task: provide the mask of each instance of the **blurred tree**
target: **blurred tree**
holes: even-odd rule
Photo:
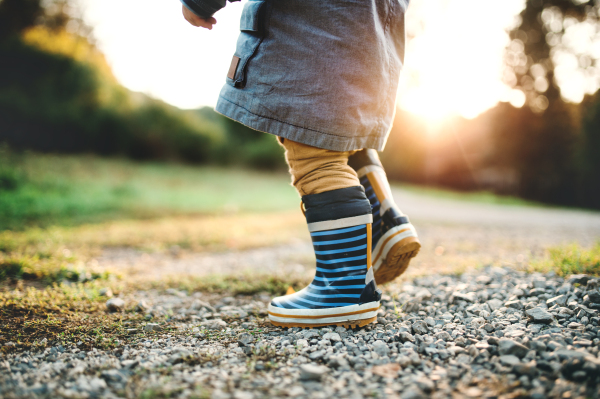
[[[580,172],[578,180],[579,186],[579,203],[584,206],[600,208],[600,156],[598,156],[600,149],[600,96],[597,92],[592,98],[588,98],[584,105],[586,109],[583,119],[583,124],[582,135],[577,150],[577,166]]]
[[[569,40],[565,40],[565,34],[568,29],[579,23],[585,23],[599,26],[600,0],[527,0],[525,8],[520,15],[521,22],[510,34],[512,40],[506,52],[506,63],[508,68],[505,72],[505,81],[510,85],[524,92],[526,96],[526,102],[534,112],[540,113],[545,111],[551,104],[561,99],[555,73],[557,50],[569,53],[576,57],[579,67],[584,70],[592,66],[599,60],[592,60],[592,53],[585,53],[591,49],[578,50]]]
[[[35,26],[43,26],[54,31],[66,30],[73,34],[87,39],[89,43],[93,42],[93,31],[91,27],[84,22],[80,10],[72,0],[0,0],[0,41],[13,36],[20,35],[26,30]]]

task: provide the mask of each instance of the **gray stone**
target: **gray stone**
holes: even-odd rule
[[[532,286],[535,288],[545,288],[546,286],[546,279],[544,278],[537,278],[532,281]]]
[[[515,341],[505,338],[499,340],[498,348],[498,352],[502,355],[514,355],[522,359],[527,353],[529,349],[523,345]]]
[[[151,306],[145,300],[141,300],[137,303],[136,307],[136,311],[139,312],[146,312],[150,310],[151,308]]]
[[[499,360],[502,365],[512,367],[520,363],[520,361],[518,357],[514,355],[503,355],[499,357]]]
[[[319,350],[310,354],[309,357],[312,360],[317,360],[324,357],[325,353],[326,353],[325,350]]]
[[[311,364],[304,364],[300,366],[300,379],[306,381],[320,381],[328,372],[328,367]]]
[[[378,340],[373,343],[373,351],[377,353],[380,356],[388,356],[390,352],[390,349],[386,343],[380,340]]]
[[[415,294],[415,298],[421,301],[426,301],[431,299],[433,297],[432,296],[431,292],[427,289],[426,290],[425,288],[420,290]]]
[[[223,330],[227,327],[227,323],[224,321],[220,319],[215,319],[211,320],[208,320],[201,323],[200,322],[200,326],[205,328],[209,330]]]
[[[427,326],[425,322],[421,320],[416,320],[412,325],[412,330],[414,334],[418,334],[423,335],[428,333],[428,331]]]
[[[590,302],[595,303],[600,303],[600,292],[597,291],[597,290],[587,291],[587,296]]]
[[[407,332],[402,332],[398,333],[398,340],[401,342],[415,342],[415,340],[414,336]]]
[[[238,335],[238,344],[241,346],[247,346],[255,342],[255,337],[251,334],[247,333],[243,333]]]
[[[101,288],[99,291],[99,295],[102,296],[109,298],[111,298],[113,295],[113,293],[111,289],[109,288]]]
[[[513,301],[508,301],[503,305],[508,308],[513,308],[518,310],[523,309],[523,305],[520,300],[511,300]]]
[[[125,306],[125,301],[120,298],[110,298],[106,303],[107,310],[110,312],[121,312],[124,310]]]
[[[334,332],[332,332],[324,334],[322,338],[325,339],[329,340],[333,342],[341,342],[342,340],[339,334]]]
[[[573,275],[568,278],[567,281],[570,284],[586,285],[587,283],[591,278],[589,275],[581,274],[577,274],[579,275]]]
[[[561,295],[557,296],[547,300],[546,303],[548,307],[554,306],[556,304],[560,306],[562,306],[566,305],[568,299],[566,295]]]
[[[503,306],[503,302],[501,300],[497,299],[492,299],[486,302],[492,311],[496,310],[502,307]]]
[[[545,324],[549,324],[553,322],[554,318],[551,313],[544,309],[537,307],[532,309],[526,310],[525,312],[529,320],[535,323]]]
[[[475,302],[476,295],[477,294],[473,292],[465,293],[454,292],[452,296],[452,301],[455,302],[459,300],[470,302]]]
[[[144,327],[144,331],[149,332],[162,330],[161,326],[159,324],[155,323],[147,323]]]

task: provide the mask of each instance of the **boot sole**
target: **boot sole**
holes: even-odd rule
[[[359,305],[355,305],[336,308],[324,309],[288,309],[276,307],[269,305],[268,311],[270,320],[273,325],[281,327],[298,327],[305,328],[329,326],[333,325],[348,328],[354,328],[361,327],[377,321],[377,312],[380,306],[380,301]]]
[[[413,226],[409,224],[405,224],[391,229],[380,239],[373,253],[374,259],[373,265],[376,284],[384,284],[394,280],[406,271],[409,265],[411,259],[417,255],[421,247],[415,230]]]

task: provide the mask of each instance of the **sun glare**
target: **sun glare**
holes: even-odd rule
[[[398,93],[400,106],[405,109],[422,117],[428,121],[435,123],[454,115],[460,115],[466,118],[474,118],[482,112],[492,107],[500,100],[510,101],[516,94],[501,81],[503,69],[503,50],[509,42],[507,31],[515,22],[515,16],[525,7],[522,0],[489,1],[479,0],[419,0],[411,3],[406,17],[409,40],[407,44],[405,64]]]

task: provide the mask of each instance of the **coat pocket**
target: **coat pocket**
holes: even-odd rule
[[[248,1],[244,6],[242,13],[240,24],[240,35],[237,42],[236,48],[227,82],[235,87],[243,87],[246,82],[246,73],[249,62],[256,52],[265,35],[265,17],[267,5],[265,0],[255,0],[253,1]]]

